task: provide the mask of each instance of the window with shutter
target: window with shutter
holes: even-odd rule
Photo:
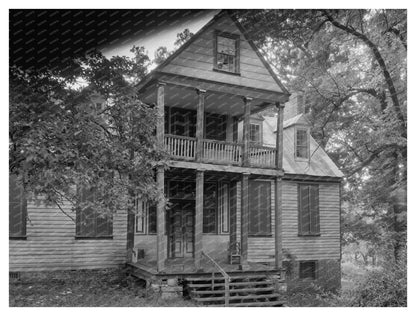
[[[299,235],[320,235],[319,209],[319,185],[299,184],[298,189],[299,225]]]
[[[10,175],[9,178],[9,239],[21,239],[26,238],[26,227],[27,207],[27,203],[23,187],[17,183],[17,177],[14,175]]]
[[[250,181],[249,184],[249,236],[267,236],[271,235],[271,183],[267,181]]]
[[[214,182],[211,183],[207,181],[204,185],[204,198],[203,205],[204,203],[203,212],[203,233],[213,234],[217,234],[218,230],[217,229],[217,203],[218,205],[217,198],[217,184]]]
[[[98,211],[91,207],[87,207],[82,209],[77,207],[76,216],[76,237],[81,239],[84,238],[112,238],[113,232],[113,220],[112,215],[104,214]],[[81,202],[92,202],[95,198],[95,194],[93,189],[80,188],[78,192]]]

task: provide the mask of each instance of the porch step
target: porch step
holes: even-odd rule
[[[263,274],[249,274],[247,275],[230,275],[230,279],[233,280],[238,280],[261,279],[265,279],[267,276]],[[191,282],[200,281],[207,281],[211,282],[212,280],[217,281],[224,281],[224,277],[220,276],[214,276],[214,278],[210,277],[211,276],[208,276],[204,277],[189,277],[185,279],[188,281],[193,281]]]
[[[275,281],[268,279],[268,276],[263,273],[259,273],[247,272],[247,274],[231,275],[229,285],[228,306],[283,306],[285,303],[280,294],[276,292],[275,286]],[[191,299],[198,303],[208,306],[225,306],[225,298],[226,294],[225,287],[225,279],[221,276],[216,275],[212,277],[205,276],[185,278],[185,285],[184,290],[187,292]]]
[[[188,284],[188,287],[191,288],[196,288],[213,287],[215,288],[220,287],[224,287],[226,283],[222,282],[221,283],[207,284],[208,283],[198,284],[192,283]],[[268,286],[266,285],[271,285],[274,283],[273,282],[269,280],[266,280],[262,281],[256,281],[250,282],[251,287],[252,286],[263,285]],[[230,287],[232,287],[247,286],[247,282],[232,282],[231,284],[230,282]],[[224,279],[223,278],[220,280],[224,281]]]
[[[263,299],[261,300],[268,299],[275,299],[280,298],[278,294],[272,293],[274,294],[262,294],[242,295],[230,296],[229,298],[230,302],[233,301],[240,300],[238,301],[251,300],[258,300]],[[198,302],[222,301],[226,300],[225,299],[224,296],[219,296],[217,297],[195,297],[194,300]]]
[[[234,289],[230,289],[229,292],[230,294],[235,293],[254,292],[263,292],[274,291],[274,287],[257,287],[259,288],[253,287],[246,287],[248,288]],[[221,294],[225,293],[225,290],[221,289],[222,290],[203,290],[191,291],[195,294],[203,295],[208,294]]]

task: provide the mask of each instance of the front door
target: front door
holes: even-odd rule
[[[172,200],[172,206],[168,213],[168,242],[169,258],[182,258],[193,257],[194,249],[194,221],[195,205],[194,201],[184,201]]]

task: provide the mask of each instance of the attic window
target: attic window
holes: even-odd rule
[[[296,129],[295,146],[295,152],[296,158],[300,158],[307,159],[309,155],[309,150],[308,133],[307,129]]]
[[[216,37],[214,43],[215,43],[214,52],[215,56],[214,61],[214,69],[216,70],[228,72],[233,73],[239,73],[239,36],[233,34],[216,32]]]

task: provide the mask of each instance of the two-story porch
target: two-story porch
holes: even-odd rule
[[[165,171],[162,166],[157,167],[157,177],[160,188],[164,187],[165,193],[171,204],[166,211],[161,203],[155,207],[157,226],[154,238],[146,238],[156,251],[138,261],[143,267],[150,266],[160,273],[175,272],[203,272],[204,266],[201,262],[203,252],[208,253],[217,261],[230,268],[230,264],[234,264],[234,269],[250,269],[248,250],[250,209],[249,192],[252,181],[265,181],[275,197],[283,174],[279,152],[281,145],[281,137],[277,138],[276,146],[264,146],[258,142],[254,142],[255,136],[250,128],[250,116],[268,107],[275,106],[281,115],[276,118],[281,121],[283,108],[279,102],[283,97],[265,91],[232,87],[228,90],[224,90],[224,85],[213,82],[193,80],[176,76],[162,75],[141,87],[142,99],[147,103],[157,106],[160,120],[157,129],[157,138],[159,143],[167,152],[169,170]],[[280,218],[275,216],[277,202],[270,211],[268,222],[274,221],[273,225],[268,224],[270,242],[275,243],[274,262],[269,268],[280,268],[281,264],[278,237]],[[216,226],[225,221],[226,231],[214,236],[205,230],[209,216]],[[177,192],[187,192],[186,198],[175,196],[172,190],[173,186]],[[240,260],[233,262],[229,261],[233,252],[238,254]],[[213,215],[209,215],[209,206],[210,202],[217,211]],[[134,244],[143,244],[143,238],[136,236]],[[238,124],[242,125],[242,135],[238,135]],[[219,209],[227,210],[226,214],[220,214]],[[237,194],[237,183],[240,189]]]

